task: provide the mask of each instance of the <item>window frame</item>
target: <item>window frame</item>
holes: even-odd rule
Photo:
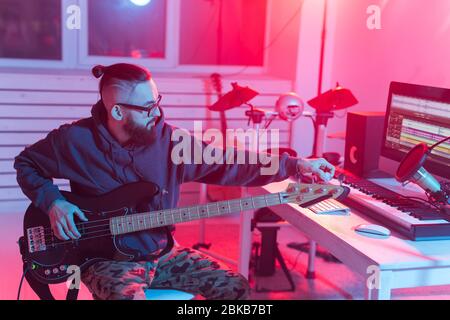
[[[166,37],[172,41],[166,41],[166,58],[162,59],[153,58],[139,59],[126,57],[88,56],[88,36],[87,38],[88,27],[87,0],[61,0],[61,6],[62,50],[62,60],[56,60],[0,58],[0,68],[29,68],[33,70],[42,69],[57,69],[86,70],[97,64],[111,64],[119,62],[125,62],[138,64],[151,69],[154,72],[186,73],[193,74],[202,74],[216,72],[222,73],[224,75],[232,75],[241,73],[257,75],[262,75],[268,73],[268,63],[269,59],[267,47],[270,42],[271,21],[270,17],[273,0],[267,0],[265,31],[263,62],[263,66],[227,65],[216,65],[194,64],[185,65],[179,64],[180,16],[180,0],[167,0],[166,33]],[[68,16],[66,10],[71,5],[79,5],[81,14],[81,26],[80,30],[69,30],[66,26],[66,21]]]
[[[153,71],[156,68],[172,68],[176,67],[178,63],[179,29],[179,13],[180,9],[179,0],[167,0],[166,21],[166,41],[165,46],[166,58],[149,58],[139,59],[128,57],[89,56],[88,52],[88,9],[87,0],[77,0],[81,9],[81,22],[82,26],[79,33],[78,50],[78,65],[82,67],[91,67],[97,64],[113,64],[118,62],[139,64],[143,66],[152,68]],[[167,39],[171,39],[171,41],[167,41]]]

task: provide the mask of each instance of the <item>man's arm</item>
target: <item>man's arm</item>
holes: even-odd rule
[[[245,151],[245,163],[242,164],[237,162],[237,151],[235,150],[233,163],[223,159],[224,164],[206,164],[203,155],[201,164],[195,164],[192,157],[190,163],[183,163],[182,182],[186,182],[193,181],[205,183],[223,185],[256,186],[265,185],[274,182],[281,181],[297,174],[301,174],[311,173],[319,177],[320,180],[327,182],[333,177],[335,168],[324,159],[304,159],[291,157],[286,153],[277,156],[273,155],[269,163],[263,164],[259,161],[255,164],[249,163],[251,156],[251,152]],[[193,139],[194,143],[199,143],[198,140]],[[203,150],[207,144],[203,144]],[[217,152],[223,152],[217,148]],[[257,160],[261,155],[256,156]],[[193,148],[192,153],[196,151]]]
[[[55,235],[59,238],[65,240],[79,238],[80,236],[73,219],[73,214],[77,214],[80,219],[87,221],[83,212],[76,206],[66,201],[59,189],[53,182],[53,178],[63,177],[59,171],[60,162],[59,158],[62,129],[51,131],[45,138],[26,148],[15,158],[14,167],[17,173],[17,181],[23,192],[33,203],[37,207],[49,215],[50,222]]]
[[[58,164],[58,153],[56,149],[58,130],[53,130],[43,139],[32,145],[27,147],[15,158],[14,167],[17,173],[17,181],[23,192],[33,203],[33,204],[44,212],[48,212],[51,206],[55,200],[65,200],[58,188],[53,182],[52,178],[59,177]]]

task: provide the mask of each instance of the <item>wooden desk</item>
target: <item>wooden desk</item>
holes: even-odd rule
[[[366,299],[391,299],[391,289],[450,284],[450,240],[426,241],[411,241],[391,230],[392,235],[387,238],[372,238],[357,234],[354,230],[355,226],[365,223],[380,224],[356,211],[351,211],[350,215],[345,216],[325,215],[318,215],[307,209],[302,208],[294,204],[287,204],[271,207],[274,212],[304,233],[309,239],[316,241],[355,272],[363,276],[366,280]],[[284,191],[290,181],[280,182],[257,188],[250,188],[249,192],[254,195]],[[245,237],[241,239],[245,242]]]

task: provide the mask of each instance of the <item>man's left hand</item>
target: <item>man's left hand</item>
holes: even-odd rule
[[[302,174],[306,174],[311,173],[315,176],[324,182],[329,182],[333,178],[335,171],[335,167],[326,160],[322,158],[316,159],[299,159],[297,165],[298,171]]]

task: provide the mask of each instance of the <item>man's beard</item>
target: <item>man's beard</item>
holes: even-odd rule
[[[156,123],[155,121],[151,129],[146,128],[148,125],[144,127],[139,127],[128,118],[124,126],[125,132],[129,134],[130,138],[130,142],[136,145],[148,145],[152,143],[156,140],[157,136],[156,129]]]

